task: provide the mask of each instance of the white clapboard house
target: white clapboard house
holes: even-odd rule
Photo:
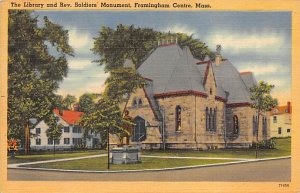
[[[49,127],[44,121],[39,122],[31,131],[32,136],[30,142],[30,146],[32,150],[52,150],[54,147],[55,142],[55,148],[63,150],[68,149],[74,149],[84,147],[90,149],[99,147],[100,143],[100,134],[91,134],[90,132],[86,139],[84,136],[84,129],[78,125],[80,118],[83,114],[83,112],[67,110],[61,110],[55,109],[53,114],[59,118],[57,123],[63,125],[62,134],[59,140],[53,140],[47,137],[46,132]]]

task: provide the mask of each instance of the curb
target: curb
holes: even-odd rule
[[[156,172],[165,171],[180,170],[187,169],[200,168],[209,167],[222,166],[239,164],[257,162],[269,161],[274,160],[289,159],[292,157],[290,156],[287,156],[283,157],[270,158],[260,159],[256,159],[248,160],[238,161],[223,163],[216,164],[198,165],[190,166],[178,167],[170,168],[152,169],[132,170],[123,170],[109,171],[97,170],[99,171],[81,170],[71,170],[59,169],[41,168],[21,167],[8,167],[8,169],[15,169],[30,170],[47,171],[66,172],[85,173],[123,173],[146,172]]]

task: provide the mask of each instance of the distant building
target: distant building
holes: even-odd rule
[[[57,149],[68,149],[75,148],[80,146],[84,146],[88,148],[94,148],[99,145],[100,141],[100,134],[93,134],[89,133],[87,137],[88,138],[84,138],[84,132],[82,127],[77,124],[84,112],[73,111],[67,110],[61,110],[55,109],[53,113],[59,118],[58,123],[59,124],[63,125],[61,138],[54,141],[46,136],[46,130],[50,127],[43,121],[39,122],[31,131],[32,135],[30,142],[31,149],[36,150],[50,150],[54,148],[54,142]]]
[[[181,47],[176,43],[169,44],[160,44],[137,69],[143,78],[147,81],[147,85],[131,94],[126,108],[136,124],[131,139],[131,144],[140,143],[143,148],[159,148],[163,146],[167,148],[186,149],[211,149],[229,147],[250,147],[255,140],[257,135],[259,140],[266,139],[269,137],[268,130],[268,119],[266,114],[260,116],[259,127],[255,109],[251,108],[250,88],[257,85],[254,75],[250,72],[240,73],[229,60],[222,58],[220,46],[217,49],[215,61],[211,61],[210,58],[206,58],[202,61],[194,58],[189,48],[185,47]],[[127,60],[123,67],[131,67]],[[112,144],[117,142],[111,140]]]
[[[291,117],[292,109],[291,102],[288,102],[287,105],[283,106],[279,106],[271,110],[270,115],[270,137],[290,137],[291,135],[292,130],[291,125]]]

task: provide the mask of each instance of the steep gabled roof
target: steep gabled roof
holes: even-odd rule
[[[176,44],[166,46],[157,48],[142,64],[139,68],[138,71],[143,77],[148,78],[153,80],[153,94],[173,93],[179,91],[183,92],[188,91],[205,92],[202,82],[203,79],[198,70],[195,64],[198,62],[192,55],[189,49],[185,48],[182,49]]]
[[[242,79],[249,91],[251,90],[249,89],[257,85],[257,82],[252,72],[241,72],[240,74]]]
[[[223,89],[216,92],[220,95],[221,94],[225,95],[228,95],[227,102],[229,104],[234,104],[250,103],[252,102],[250,98],[250,93],[240,74],[235,67],[231,64],[229,60],[223,60],[220,65],[212,64],[213,68],[218,87],[218,88],[221,87]]]
[[[75,111],[66,110],[62,110],[62,115],[60,114],[58,109],[54,109],[54,112],[57,116],[61,118],[69,124],[75,125],[74,124],[78,123],[78,122],[83,114],[85,113],[81,112]]]

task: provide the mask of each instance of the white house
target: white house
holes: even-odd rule
[[[70,149],[79,147],[83,145],[89,149],[94,148],[98,146],[100,142],[100,134],[93,134],[89,133],[88,137],[84,139],[84,131],[82,127],[77,124],[84,112],[65,110],[58,111],[60,110],[56,109],[54,111],[55,116],[59,117],[58,124],[63,125],[62,134],[59,140],[53,140],[47,137],[46,132],[49,127],[44,121],[39,122],[31,131],[32,135],[30,142],[31,149],[36,150],[50,150],[54,148],[54,143],[56,149]]]
[[[271,132],[270,133],[270,137],[290,137],[291,135],[291,117],[292,109],[291,104],[289,101],[286,106],[279,106],[273,109],[272,108],[270,119],[270,128]]]

